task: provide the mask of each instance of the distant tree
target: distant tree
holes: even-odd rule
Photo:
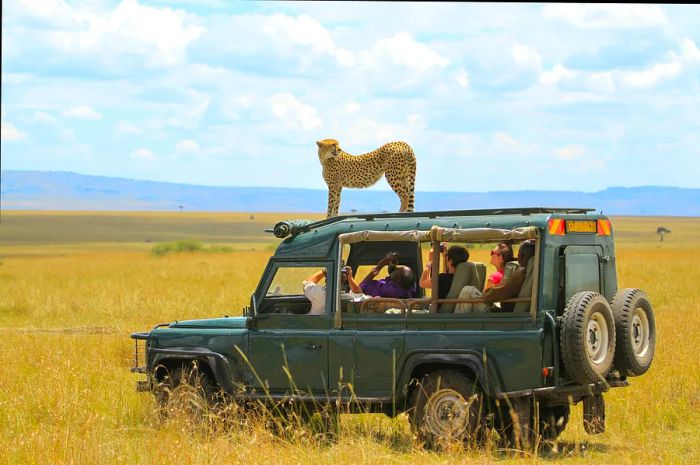
[[[183,211],[183,207],[184,209],[183,205],[178,205],[179,210],[182,211]]]
[[[666,228],[662,226],[661,226],[657,228],[656,232],[660,237],[660,241],[663,241],[664,239],[664,235],[672,232]]]
[[[357,213],[357,209],[353,209],[355,208],[351,209],[350,211],[352,214],[356,214]]]
[[[255,215],[254,214],[250,214],[250,215],[249,219],[252,220],[254,220],[255,219]]]

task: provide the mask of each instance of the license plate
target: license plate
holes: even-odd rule
[[[566,220],[566,227],[567,233],[597,233],[597,221],[593,220]]]

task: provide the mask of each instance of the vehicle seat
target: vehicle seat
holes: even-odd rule
[[[507,262],[504,267],[504,273],[503,278],[509,278],[519,265],[517,260]]]
[[[480,290],[484,288],[486,273],[486,265],[479,262],[464,262],[459,264],[456,268],[452,283],[449,291],[446,297],[448,299],[457,299],[461,291],[464,286],[473,286]],[[442,303],[438,309],[438,313],[453,313],[455,309],[456,304],[452,303]]]
[[[526,274],[525,279],[519,293],[517,297],[519,298],[530,297],[532,296],[533,270],[535,259],[530,259],[526,267]],[[529,312],[530,308],[530,302],[520,302],[515,304],[513,311],[516,312]]]

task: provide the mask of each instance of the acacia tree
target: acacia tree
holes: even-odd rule
[[[656,232],[660,237],[660,241],[663,241],[664,239],[664,235],[668,233],[671,233],[671,231],[666,228],[662,226],[661,226],[657,228]]]

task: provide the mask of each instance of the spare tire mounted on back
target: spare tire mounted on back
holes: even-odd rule
[[[617,338],[617,348],[614,360],[614,366],[624,376],[638,376],[644,374],[650,366],[654,355],[656,338],[654,317],[651,305],[645,293],[638,289],[622,289],[614,297],[611,305],[615,321]]]
[[[570,298],[564,311],[560,335],[562,359],[568,375],[575,380],[583,384],[593,383],[604,379],[612,367],[615,351],[616,337],[614,320],[612,311],[607,301],[603,296],[596,292],[584,291],[576,294]]]

